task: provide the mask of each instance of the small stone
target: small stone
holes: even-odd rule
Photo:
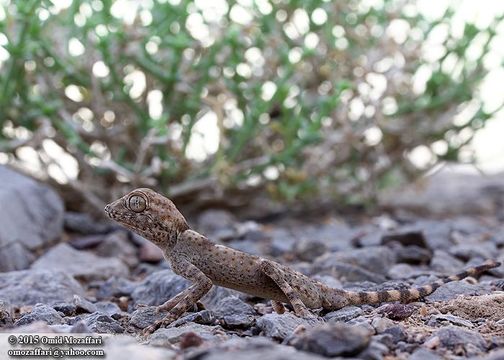
[[[430,350],[423,348],[419,348],[418,350],[414,351],[409,359],[412,360],[442,360],[442,357],[441,357],[434,352]]]
[[[392,339],[392,341],[396,344],[401,341],[406,341],[408,336],[407,335],[403,326],[395,325],[384,330],[382,334],[386,334],[391,335]]]
[[[96,312],[83,319],[86,325],[92,332],[103,333],[110,333],[114,334],[123,333],[124,331],[120,323],[104,313]]]
[[[149,345],[166,347],[179,342],[185,333],[191,332],[197,335],[203,340],[213,342],[219,340],[215,333],[223,330],[219,327],[189,323],[178,327],[160,328],[150,335],[147,341]]]
[[[383,318],[377,317],[372,320],[372,325],[378,334],[384,333],[387,329],[392,327],[396,325],[395,322],[387,318]]]
[[[371,338],[370,332],[366,329],[359,326],[353,326],[345,324],[337,323],[335,324],[326,324],[317,326],[307,330],[301,335],[291,340],[291,345],[300,350],[306,351],[322,355],[327,357],[344,356],[356,356],[361,352],[369,345]]]
[[[348,306],[341,309],[327,313],[324,317],[324,319],[330,322],[346,322],[359,316],[363,313],[363,311],[360,307],[352,306]]]
[[[182,335],[182,336],[180,340],[180,348],[182,349],[186,349],[192,347],[197,347],[203,344],[204,340],[197,334],[193,332],[187,332]]]
[[[452,326],[447,326],[449,327],[444,327],[436,331],[432,336],[439,338],[440,345],[446,348],[453,350],[460,348],[462,348],[470,355],[476,353],[475,349],[481,351],[485,351],[487,347],[486,341],[484,339],[479,333],[458,327]]]
[[[443,326],[447,324],[445,323],[450,323],[454,325],[470,328],[474,327],[473,326],[472,322],[469,321],[461,318],[460,317],[448,314],[435,314],[430,317],[430,318],[427,323],[428,326]]]
[[[107,359],[138,359],[161,360],[175,360],[177,357],[177,353],[168,347],[162,347],[146,346],[137,342],[133,337],[122,335],[117,335],[106,339],[104,350]]]
[[[435,250],[430,265],[432,269],[441,273],[449,274],[453,274],[461,271],[465,263],[451,255],[447,252],[443,250]]]
[[[89,313],[93,313],[97,311],[97,307],[92,303],[85,299],[78,296],[79,295],[74,295],[74,297],[73,302],[76,308],[76,313],[81,313],[85,312]]]
[[[130,296],[135,289],[136,288],[136,284],[122,277],[114,276],[104,282],[100,283],[96,296],[99,299],[106,300],[115,298],[119,298],[123,296]]]
[[[122,261],[116,258],[105,258],[99,257],[89,252],[76,250],[71,247],[67,244],[61,243],[48,251],[32,264],[32,269],[47,269],[64,272],[75,277],[75,278],[84,280],[105,279],[115,275],[121,276],[128,274],[128,270]]]
[[[281,340],[286,338],[291,335],[298,326],[303,325],[308,327],[314,322],[312,321],[298,317],[290,313],[281,314],[271,313],[272,314],[267,314],[259,318],[256,322],[257,327],[263,332],[265,336],[276,339]]]
[[[219,302],[218,306],[213,309],[214,314],[219,318],[221,318],[225,325],[232,327],[239,327],[241,326],[246,327],[251,325],[254,320],[254,315],[256,315],[254,308],[250,305],[244,302],[235,296],[230,296],[223,299]]]
[[[105,236],[103,240],[96,249],[96,254],[102,257],[109,258],[117,258],[121,260],[125,264],[130,267],[134,267],[138,264],[137,251],[136,247],[129,242],[128,238],[128,234],[121,230],[110,233]]]
[[[20,319],[15,322],[15,326],[26,325],[38,321],[42,321],[50,325],[57,324],[61,324],[63,320],[61,316],[56,310],[49,306],[44,304],[37,304],[33,307],[31,312],[23,315]]]
[[[358,266],[344,263],[338,263],[336,262],[331,264],[327,263],[320,265],[315,264],[313,268],[315,272],[321,275],[325,274],[329,274],[343,281],[348,282],[363,282],[368,281],[374,283],[382,283],[386,281],[385,276],[366,270]],[[324,256],[320,257],[323,258]]]
[[[64,225],[65,229],[71,232],[77,233],[85,235],[103,234],[108,232],[113,226],[107,223],[103,223],[95,220],[89,214],[85,213],[66,211],[64,214]]]
[[[99,245],[104,239],[104,235],[100,234],[101,235],[97,235],[81,236],[75,237],[70,240],[69,243],[73,248],[79,250],[83,250],[93,248]]]
[[[481,259],[492,259],[498,251],[497,247],[494,243],[490,242],[482,242],[478,243],[470,244],[467,243],[456,245],[449,249],[449,253],[458,258],[466,261],[470,260],[474,258]]]
[[[89,329],[84,321],[80,320],[73,324],[70,330],[70,333],[91,333],[91,330]]]
[[[407,304],[396,303],[398,304],[387,304],[382,306],[378,309],[378,313],[385,314],[389,319],[396,320],[403,320],[411,316],[415,310],[414,306]]]
[[[118,305],[114,303],[105,301],[101,301],[103,302],[98,302],[94,304],[97,310],[98,311],[106,314],[112,317],[115,315],[120,314],[122,311]]]
[[[189,313],[173,322],[171,326],[175,327],[183,325],[189,323],[194,323],[208,325],[213,325],[216,320],[215,316],[213,312],[209,310],[204,310],[193,313]]]
[[[326,253],[328,249],[326,245],[320,241],[311,239],[303,239],[294,245],[294,252],[300,260],[305,261],[311,262],[320,256]]]
[[[392,232],[383,236],[381,240],[382,244],[394,243],[395,242],[399,243],[405,246],[413,245],[417,247],[423,248],[427,248],[427,243],[423,232],[419,230],[405,230],[397,232]]]
[[[76,305],[72,303],[59,303],[52,306],[57,311],[64,314],[66,316],[71,316],[75,315],[76,311]]]
[[[0,328],[4,327],[8,327],[12,325],[13,323],[13,313],[11,305],[7,302],[2,300],[0,300]]]
[[[134,311],[131,316],[130,320],[130,324],[140,329],[143,329],[151,325],[155,322],[162,319],[166,316],[166,312],[162,312],[156,313],[157,306],[147,306],[145,307],[141,307]]]

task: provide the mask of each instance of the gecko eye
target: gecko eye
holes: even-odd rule
[[[134,195],[129,198],[129,208],[133,211],[138,213],[144,211],[146,208],[146,201],[144,197],[139,195]]]

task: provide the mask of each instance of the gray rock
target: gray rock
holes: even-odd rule
[[[15,326],[20,326],[29,324],[38,321],[42,321],[50,325],[57,324],[61,324],[63,320],[61,316],[56,310],[49,306],[39,303],[33,307],[31,312],[23,315],[20,319],[16,321]]]
[[[106,339],[104,350],[107,360],[121,360],[126,358],[131,359],[167,360],[175,359],[177,354],[174,350],[160,347],[146,346],[139,343],[132,337],[124,335],[117,335]]]
[[[384,333],[387,329],[392,327],[396,325],[396,323],[388,318],[383,318],[377,317],[373,319],[371,323],[373,327],[378,334]]]
[[[44,246],[57,239],[61,234],[63,226],[63,202],[52,189],[4,166],[0,166],[0,203],[5,204],[0,209],[0,271],[7,271],[18,270],[27,268],[33,259],[31,252]]]
[[[199,324],[208,325],[215,325],[216,318],[213,312],[209,310],[204,310],[193,313],[189,313],[173,322],[171,326],[175,327],[180,326],[186,324],[190,322]]]
[[[415,351],[411,354],[410,360],[442,360],[442,357],[441,357],[434,352],[428,349],[422,348],[420,348]]]
[[[79,313],[87,312],[88,313],[93,313],[97,311],[97,309],[96,305],[95,305],[89,301],[76,295],[74,295],[74,297],[73,302],[76,308],[76,312]]]
[[[130,267],[133,267],[137,265],[139,261],[137,257],[137,248],[129,242],[127,233],[121,230],[120,231],[116,231],[105,236],[103,240],[96,249],[96,254],[103,257],[112,258],[117,258],[121,260]]]
[[[454,315],[448,314],[435,314],[430,316],[430,318],[427,323],[428,326],[442,326],[447,324],[445,323],[448,323],[459,326],[470,328],[474,327],[473,326],[472,322]]]
[[[122,313],[122,312],[118,305],[114,303],[105,301],[101,301],[103,302],[98,302],[94,304],[97,310],[98,311],[106,314],[112,317],[113,316]]]
[[[457,348],[464,348],[468,355],[475,354],[477,350],[482,351],[486,350],[487,344],[485,340],[479,333],[454,326],[448,326],[440,329],[433,333],[432,337],[438,337],[441,345],[446,348],[453,350]]]
[[[447,252],[443,250],[435,250],[430,265],[433,270],[438,271],[445,274],[453,274],[458,272],[462,270],[464,266],[464,262],[454,257]]]
[[[41,270],[24,270],[20,271],[15,271],[4,273],[0,273],[0,298],[6,300],[15,306],[34,305],[38,303],[42,303],[50,305],[64,302],[68,303],[73,301],[74,294],[84,297],[84,291],[78,282],[69,275],[59,271]]]
[[[220,304],[225,298],[232,296],[236,297],[240,299],[246,297],[247,295],[234,290],[218,286],[214,286],[201,300],[207,310],[208,309],[214,311],[221,307]]]
[[[412,315],[415,310],[415,307],[409,304],[396,303],[392,304],[385,304],[379,308],[378,308],[377,312],[386,315],[389,319],[396,320],[403,320],[407,318]]]
[[[114,276],[104,282],[100,283],[100,285],[96,294],[97,298],[105,300],[106,299],[118,298],[122,296],[131,296],[136,287],[135,283],[126,279],[122,277],[118,277]]]
[[[175,274],[170,270],[162,270],[151,274],[144,279],[135,289],[131,295],[134,302],[134,304],[141,304],[153,306],[154,305],[160,305],[190,286],[190,282]]]
[[[359,316],[363,313],[363,311],[360,307],[352,306],[348,306],[341,309],[327,313],[324,317],[324,319],[330,322],[346,322]]]
[[[367,281],[375,283],[382,283],[386,281],[386,277],[382,275],[366,270],[358,266],[345,263],[332,262],[328,261],[325,261],[320,263],[315,263],[313,270],[320,275],[330,275],[339,279],[346,282],[360,282]]]
[[[432,258],[432,254],[431,250],[421,247],[414,245],[407,246],[399,246],[394,248],[396,254],[397,262],[412,264],[428,264]]]
[[[294,245],[294,252],[299,260],[311,262],[320,256],[326,253],[328,249],[326,245],[320,241],[312,239],[303,239]]]
[[[224,340],[227,336],[216,334],[218,333],[223,334],[222,329],[218,326],[212,326],[188,323],[178,327],[160,328],[150,335],[146,343],[150,345],[167,347],[180,341],[183,335],[190,332],[194,333],[205,341],[216,342],[221,336]]]
[[[156,321],[163,319],[167,314],[162,312],[158,313],[156,311],[157,306],[144,306],[146,307],[141,307],[134,311],[131,315],[130,324],[140,329],[143,329],[152,324]]]
[[[6,301],[0,300],[0,328],[4,327],[8,327],[12,325],[13,325],[13,310],[10,304]]]
[[[106,223],[99,222],[94,219],[90,215],[86,213],[66,211],[64,214],[64,225],[65,229],[75,233],[79,233],[84,235],[88,235],[103,234],[109,232],[113,225]]]
[[[244,302],[235,296],[230,296],[221,300],[216,308],[213,309],[213,311],[218,318],[222,319],[225,325],[232,327],[245,327],[249,326],[253,323],[255,314],[254,308],[250,305]]]
[[[359,326],[353,326],[339,323],[337,324],[325,324],[306,330],[306,332],[296,337],[290,342],[295,348],[329,357],[342,356],[353,356],[357,355],[369,345],[371,338],[370,332],[366,329]]]
[[[403,229],[403,231],[391,232],[383,236],[381,240],[382,244],[395,243],[399,243],[405,246],[410,246],[412,245],[423,248],[427,248],[427,243],[424,234],[421,230],[415,229],[407,230],[409,229]]]
[[[317,322],[317,320],[312,321],[312,320],[305,319],[298,317],[291,313],[280,314],[272,313],[271,314],[267,314],[257,319],[256,324],[259,329],[263,332],[265,336],[279,340],[283,340],[292,334],[297,327],[301,325],[308,327]]]
[[[232,238],[236,233],[235,226],[236,220],[234,216],[230,213],[223,210],[219,210],[211,209],[205,211],[199,215],[197,222],[197,228],[200,233],[204,234],[213,239],[226,240]]]
[[[430,302],[443,301],[447,301],[455,298],[460,295],[481,295],[490,293],[480,284],[470,284],[466,282],[462,281],[458,281],[445,284],[436,290],[431,294],[425,297],[426,300]]]
[[[498,251],[497,247],[494,243],[490,242],[479,242],[477,243],[467,243],[456,245],[450,248],[449,252],[456,257],[465,260],[469,260],[473,258],[482,259],[493,259]]]
[[[124,276],[128,274],[128,269],[121,260],[114,258],[106,258],[100,257],[88,252],[76,250],[66,244],[62,243],[52,248],[32,264],[32,269],[42,269],[59,270],[82,280],[105,279],[115,275],[118,276]]]
[[[77,308],[74,303],[59,303],[52,306],[55,310],[65,315],[66,316],[71,316],[75,315]]]
[[[211,351],[208,355],[203,358],[206,360],[255,360],[259,359],[270,360],[289,360],[293,359],[298,360],[321,360],[326,358],[314,354],[310,354],[302,351],[298,351],[294,348],[290,346],[280,345],[275,345],[273,346],[235,350],[232,347],[230,351],[222,352],[224,351]]]
[[[315,262],[315,267],[318,268],[325,269],[330,268],[339,263],[343,263],[357,266],[370,272],[385,275],[390,268],[396,261],[395,253],[389,248],[384,246],[378,246],[366,248],[349,250],[333,253],[326,254],[318,258]]]
[[[489,353],[480,357],[477,358],[480,360],[500,360],[504,359],[504,349],[497,349],[497,350],[489,352]]]
[[[110,333],[114,334],[123,333],[124,331],[123,327],[121,326],[119,322],[115,320],[106,314],[100,312],[96,312],[84,318],[84,322],[87,327],[93,332],[102,333]]]

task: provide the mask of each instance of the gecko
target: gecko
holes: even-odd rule
[[[280,314],[285,311],[284,304],[290,304],[296,315],[305,318],[315,318],[310,309],[337,310],[349,305],[370,304],[398,301],[406,303],[423,298],[447,282],[458,281],[469,276],[476,276],[487,270],[501,265],[496,261],[488,260],[478,266],[472,267],[456,275],[448,276],[426,285],[398,290],[368,291],[349,291],[330,287],[286,266],[268,259],[246,253],[212,242],[202,235],[190,228],[185,218],[170,199],[148,188],[138,188],[106,206],[104,210],[110,218],[160,247],[166,259],[175,273],[189,280],[192,284],[186,289],[156,308],[157,312],[167,312],[166,316],[144,329],[144,334],[148,335],[161,327],[169,325],[190,309],[215,285],[233,289],[254,296],[271,300],[273,310]]]

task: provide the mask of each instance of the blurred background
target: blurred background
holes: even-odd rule
[[[391,189],[438,170],[447,163],[471,164],[470,168],[489,175],[504,169],[504,90],[504,1],[416,1],[396,0],[312,1],[264,0],[219,1],[149,0],[34,0],[18,1],[0,0],[0,161],[53,185],[63,196],[68,209],[100,212],[106,202],[138,186],[154,187],[171,196],[177,204],[199,207],[218,204],[231,207],[244,206],[263,197],[277,202],[316,203],[327,199],[343,204],[371,205],[383,189]]]

